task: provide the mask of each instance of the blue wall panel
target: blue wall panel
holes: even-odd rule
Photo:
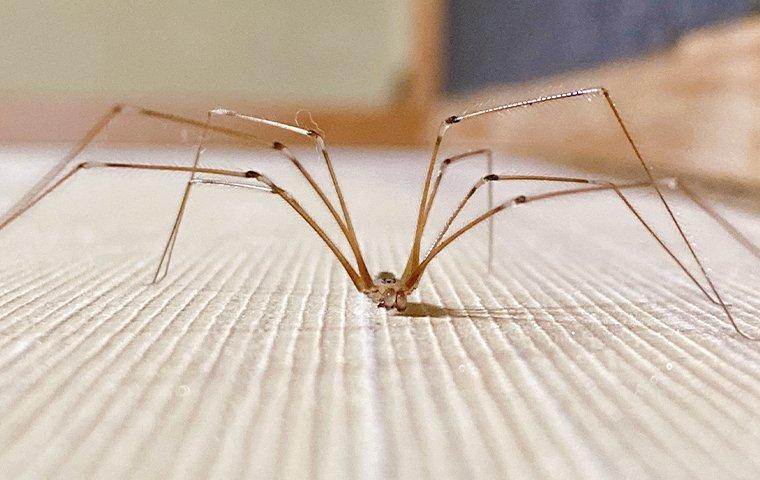
[[[688,30],[734,18],[753,10],[753,0],[624,0],[616,1],[594,0],[448,0],[448,43],[446,62],[445,91],[459,93],[494,84],[524,81],[551,74],[596,65],[610,60],[634,56],[669,45]]]

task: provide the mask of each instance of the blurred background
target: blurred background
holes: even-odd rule
[[[760,18],[755,0],[635,0],[447,1],[377,0],[373,2],[300,0],[229,2],[109,2],[86,0],[75,2],[39,2],[4,0],[0,22],[0,140],[5,144],[69,141],[78,137],[114,102],[128,102],[201,118],[205,110],[219,105],[292,123],[311,117],[334,145],[396,146],[430,148],[441,118],[478,108],[590,86],[604,86],[610,89],[644,153],[659,171],[747,186],[760,183]],[[602,170],[631,168],[625,143],[602,101],[571,101],[460,126],[451,141],[478,147],[491,146],[519,155]],[[183,140],[160,129],[126,125],[104,137],[113,142],[151,143]]]

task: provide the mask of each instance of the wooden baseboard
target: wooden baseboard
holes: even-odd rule
[[[419,143],[426,114],[421,108],[404,105],[393,105],[378,107],[349,106],[345,107],[326,107],[264,106],[247,101],[215,102],[210,100],[206,102],[139,102],[140,106],[203,120],[208,109],[219,106],[292,124],[299,123],[309,128],[317,127],[324,132],[330,143],[349,145],[414,145]],[[22,143],[46,143],[69,142],[82,136],[115,102],[103,101],[38,99],[40,100],[0,100],[0,140],[3,144]],[[183,142],[180,128],[163,128],[129,114],[124,114],[103,134],[102,141],[113,142],[154,144]],[[276,137],[283,132],[269,132]],[[298,142],[300,138],[294,137],[291,142]]]

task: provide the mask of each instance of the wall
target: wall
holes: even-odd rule
[[[2,0],[0,20],[0,95],[6,99],[54,99],[156,100],[167,96],[257,100],[264,99],[269,103],[333,103],[369,105],[386,104],[403,82],[408,58],[410,2],[406,0],[377,0],[372,2],[303,0],[235,2],[195,1],[128,2],[91,0],[48,2],[21,0]]]

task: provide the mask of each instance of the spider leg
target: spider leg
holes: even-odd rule
[[[0,231],[1,231],[44,198],[68,180],[82,168],[84,168],[79,164],[78,166],[67,173],[54,182],[52,185],[42,185],[42,189],[36,192],[26,201],[22,205],[21,203],[13,206],[9,212],[0,222]]]
[[[521,195],[499,205],[477,217],[438,243],[429,253],[406,281],[407,288],[416,287],[422,274],[433,258],[456,239],[479,224],[506,209],[525,204],[557,197],[609,190],[613,190],[640,223],[677,264],[680,268],[710,301],[720,306],[734,328],[740,335],[750,340],[760,340],[760,337],[753,337],[743,331],[738,325],[723,299],[692,248],[688,249],[703,272],[709,287],[715,298],[714,300],[706,290],[667,246],[661,238],[644,219],[623,193],[625,189],[648,187],[654,186],[649,182],[641,182],[617,185],[618,184],[597,182],[593,185],[575,189],[554,191],[527,196]],[[570,182],[577,183],[577,179],[569,179]]]
[[[349,226],[340,218],[332,204],[310,174],[286,146],[279,142],[269,142],[243,131],[210,124],[209,120],[205,122],[173,114],[136,106],[117,104],[112,107],[82,138],[68,154],[49,171],[4,214],[0,218],[0,228],[11,222],[29,208],[45,189],[58,180],[66,169],[114,118],[125,111],[131,111],[143,116],[166,122],[212,131],[245,143],[262,147],[273,148],[293,164],[325,204],[346,238],[353,252],[364,283],[371,284],[371,278],[368,272],[352,227],[348,218]],[[315,138],[323,153],[336,186],[340,199],[343,199],[323,140],[319,133],[267,120],[256,119],[273,126],[284,126],[289,130]],[[210,113],[217,114],[233,114],[228,111],[218,110]],[[250,122],[252,117],[246,117]]]
[[[310,175],[302,167],[298,168],[322,200],[341,229],[354,255],[359,273],[364,281],[369,285],[373,283],[372,278],[367,269],[350,215],[348,207],[338,181],[323,135],[317,131],[268,119],[240,113],[230,110],[220,108],[211,111],[212,114],[231,117],[291,132],[314,140],[316,146],[324,160],[342,212],[342,219],[335,210],[332,204]],[[276,141],[275,147],[283,152],[287,156],[292,156],[284,145]]]
[[[212,126],[200,121],[175,115],[123,104],[116,104],[94,124],[91,128],[62,159],[0,217],[0,229],[14,220],[36,202],[46,189],[55,184],[63,178],[74,173],[72,169],[64,173],[69,166],[118,115],[126,111],[132,111],[142,115],[162,121],[200,128],[206,128],[247,143],[273,147],[271,144],[244,132],[217,126]]]
[[[438,245],[456,218],[461,212],[469,201],[482,185],[487,185],[489,189],[489,210],[492,210],[492,198],[493,182],[498,181],[540,181],[570,183],[593,183],[592,181],[584,179],[561,177],[544,176],[522,175],[500,175],[490,174],[479,179],[463,198],[449,217],[433,243],[427,253]],[[493,216],[488,219],[491,226],[493,222]],[[489,252],[489,263],[491,261]]]
[[[50,170],[32,187],[18,200],[13,204],[7,212],[0,217],[0,230],[19,216],[39,200],[38,196],[66,169],[67,165],[75,159],[94,139],[111,121],[115,117],[123,111],[123,105],[116,104],[94,124],[91,128],[77,143],[71,151]],[[67,176],[73,175],[74,172],[69,172]],[[67,177],[58,180],[65,181]]]
[[[608,182],[601,182],[580,178],[528,175],[496,175],[492,174],[481,178],[464,197],[447,220],[435,241],[428,251],[427,256],[439,244],[454,221],[479,188],[486,184],[499,181],[532,181],[595,185],[602,186],[615,185]],[[692,281],[705,295],[713,304],[720,305],[720,301],[713,297],[687,268],[684,264],[664,242],[657,233],[644,222],[651,235],[655,238],[662,247]],[[621,185],[620,188],[630,189],[650,186],[650,182],[638,182]],[[659,181],[666,184],[673,184],[674,180],[667,179]],[[553,197],[555,193],[561,194],[566,191],[550,192]],[[694,256],[695,260],[700,263],[700,259]],[[493,217],[489,217],[489,222],[493,220]],[[577,190],[568,190],[572,193]]]
[[[475,117],[507,110],[531,106],[537,104],[586,95],[595,96],[607,91],[600,88],[591,88],[522,101],[482,110],[459,116],[454,115],[447,118],[440,124],[428,166],[419,207],[417,222],[411,250],[404,272],[404,276],[409,275],[420,264],[420,245],[427,219],[427,206],[433,172],[446,131],[453,125]]]
[[[467,152],[449,157],[442,161],[435,178],[428,202],[425,209],[425,217],[429,214],[438,191],[443,177],[449,166],[467,159],[483,155],[486,161],[487,174],[493,174],[493,160],[492,149],[484,148]],[[493,217],[488,220],[488,271],[491,272],[493,260],[494,230]],[[488,210],[493,209],[493,185],[488,183]]]
[[[700,267],[709,286],[716,298],[719,305],[726,315],[736,331],[742,336],[750,340],[760,340],[760,337],[754,337],[744,332],[739,326],[715,286],[711,278],[707,273],[698,257],[697,257],[688,239],[687,242],[695,260]],[[664,248],[666,248],[663,242],[655,233],[617,186],[613,186],[615,192],[639,221],[658,241]],[[701,285],[697,284],[709,299],[711,297],[702,289]],[[669,252],[671,256],[676,260],[673,254]]]
[[[191,167],[155,164],[140,164],[105,162],[85,162],[77,165],[54,183],[43,190],[30,202],[25,205],[19,213],[0,225],[0,231],[9,224],[40,201],[52,193],[77,173],[85,169],[101,168],[143,170],[172,172],[201,173],[228,177],[252,179],[260,183],[260,185],[256,185],[228,182],[216,182],[212,180],[193,178],[192,184],[203,183],[220,184],[247,188],[277,194],[314,230],[336,257],[343,267],[357,289],[363,293],[369,287],[356,272],[351,264],[336,245],[326,233],[291,194],[277,185],[264,175],[254,171],[231,170],[225,169],[201,167]]]
[[[213,115],[228,116],[284,130],[314,139],[326,163],[343,212],[343,219],[338,213],[332,203],[305,167],[283,143],[276,141],[272,143],[264,141],[247,133],[219,126],[208,126],[209,130],[239,139],[247,142],[266,146],[274,149],[292,163],[319,197],[336,222],[349,245],[355,258],[358,270],[365,284],[372,284],[372,279],[367,269],[351,220],[342,192],[339,186],[325,142],[322,136],[317,132],[271,120],[241,114],[225,109],[216,109],[208,112]],[[146,109],[139,109],[139,112],[147,116],[177,123],[192,125],[204,129],[209,124],[175,115]]]
[[[174,223],[160,260],[152,283],[157,283],[164,279],[168,273],[176,241],[179,233],[179,229],[185,213],[191,190],[194,185],[213,185],[235,187],[271,193],[274,193],[272,189],[266,186],[255,185],[239,182],[235,182],[202,178],[196,176],[197,171],[193,171],[186,185]]]
[[[450,116],[442,122],[436,139],[425,179],[412,248],[403,276],[409,276],[419,265],[420,245],[425,226],[427,220],[426,209],[432,175],[443,138],[447,130],[453,125],[479,117],[505,111],[529,107],[540,104],[580,97],[590,97],[603,96],[619,127],[636,157],[646,174],[652,187],[667,211],[680,236],[693,256],[697,257],[674,213],[666,200],[651,171],[638,148],[608,90],[602,87],[593,87],[516,102],[472,112],[467,114]],[[698,262],[703,275],[707,275],[700,262]]]
[[[730,235],[739,243],[745,247],[753,256],[760,260],[760,248],[750,240],[729,222],[712,207],[706,203],[690,188],[686,186],[681,182],[673,182],[672,188],[678,190],[686,196],[695,204],[704,211]]]
[[[208,112],[202,136],[197,146],[192,167],[193,169],[185,186],[176,217],[158,264],[152,283],[157,283],[164,278],[168,273],[174,247],[178,236],[179,230],[184,214],[192,187],[196,178],[197,171],[195,170],[198,166],[205,142],[207,141],[207,137],[211,123],[211,114]]]

